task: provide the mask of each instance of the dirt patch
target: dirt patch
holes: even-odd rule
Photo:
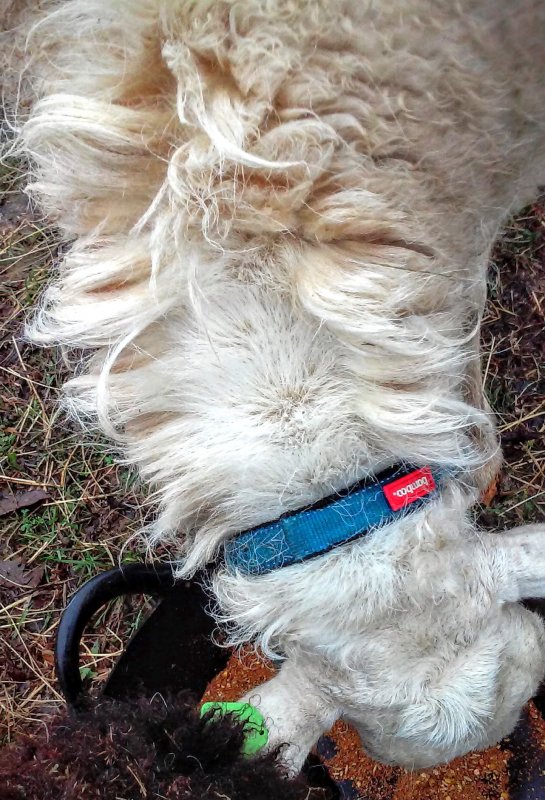
[[[530,703],[513,735],[497,745],[481,752],[470,753],[447,764],[415,772],[381,764],[371,759],[362,748],[358,734],[345,721],[338,721],[317,745],[317,751],[325,763],[332,778],[345,789],[344,797],[365,800],[513,800],[517,798],[542,798],[545,785],[544,773],[545,759],[545,721],[533,703]],[[225,669],[211,682],[204,697],[204,701],[235,701],[263,683],[274,675],[273,665],[254,652],[245,649],[239,656],[233,656]]]

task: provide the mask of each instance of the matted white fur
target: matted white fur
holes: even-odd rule
[[[46,3],[28,30],[29,74],[37,97],[19,135],[19,147],[32,161],[30,190],[70,243],[29,333],[35,341],[93,350],[87,368],[65,386],[74,413],[114,437],[156,492],[159,510],[150,537],[179,543],[181,574],[188,575],[217,555],[225,538],[330,494],[390,464],[402,462],[448,466],[456,473],[439,499],[414,515],[328,555],[256,579],[218,570],[213,582],[221,617],[237,642],[252,639],[286,657],[283,669],[254,699],[270,719],[272,745],[287,741],[286,762],[296,772],[318,734],[341,714],[356,723],[368,752],[383,760],[412,767],[435,763],[492,743],[508,733],[545,672],[545,634],[540,619],[516,604],[528,591],[545,597],[545,527],[493,537],[478,534],[467,513],[499,465],[498,445],[481,387],[478,345],[488,255],[497,230],[510,212],[532,197],[545,173],[545,10],[533,0],[437,0],[73,0]]]

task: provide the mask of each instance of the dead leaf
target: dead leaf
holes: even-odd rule
[[[43,576],[44,570],[44,566],[38,566],[28,570],[20,558],[19,559],[9,560],[0,561],[0,586],[11,587],[32,588],[36,588],[39,584]]]
[[[48,493],[42,489],[32,489],[25,491],[0,497],[0,516],[6,515],[16,510],[29,507],[48,498]]]
[[[480,499],[481,504],[488,508],[492,503],[496,496],[498,491],[498,484],[499,478],[496,476],[481,496]]]

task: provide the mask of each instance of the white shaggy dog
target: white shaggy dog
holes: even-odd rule
[[[429,466],[444,475],[438,491],[414,511],[329,552],[258,576],[220,566],[212,585],[234,642],[252,640],[285,658],[278,675],[251,696],[270,722],[271,744],[288,743],[283,757],[296,772],[318,736],[340,715],[355,724],[370,755],[412,768],[430,765],[495,742],[510,732],[545,672],[545,630],[539,617],[517,604],[522,597],[545,596],[545,524],[494,535],[478,533],[468,512],[499,466],[497,440],[481,388],[478,343],[489,249],[505,216],[534,196],[540,179],[545,181],[545,5],[531,0],[137,0],[71,0],[46,4],[26,41],[32,57],[28,70],[36,97],[18,141],[34,166],[30,190],[70,243],[31,332],[36,341],[93,349],[88,368],[65,387],[78,416],[96,418],[157,491],[159,510],[151,537],[179,542],[183,575],[220,555],[224,541],[321,499],[394,465]]]

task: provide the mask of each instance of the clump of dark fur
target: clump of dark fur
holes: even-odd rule
[[[321,790],[311,790],[303,779],[289,780],[278,770],[275,753],[249,760],[239,754],[244,730],[230,718],[209,723],[201,718],[191,698],[157,696],[122,702],[102,699],[76,715],[60,717],[53,720],[46,735],[34,738],[28,737],[0,752],[0,799],[5,800],[153,800],[160,797],[169,800],[285,800],[304,800],[325,796]]]

